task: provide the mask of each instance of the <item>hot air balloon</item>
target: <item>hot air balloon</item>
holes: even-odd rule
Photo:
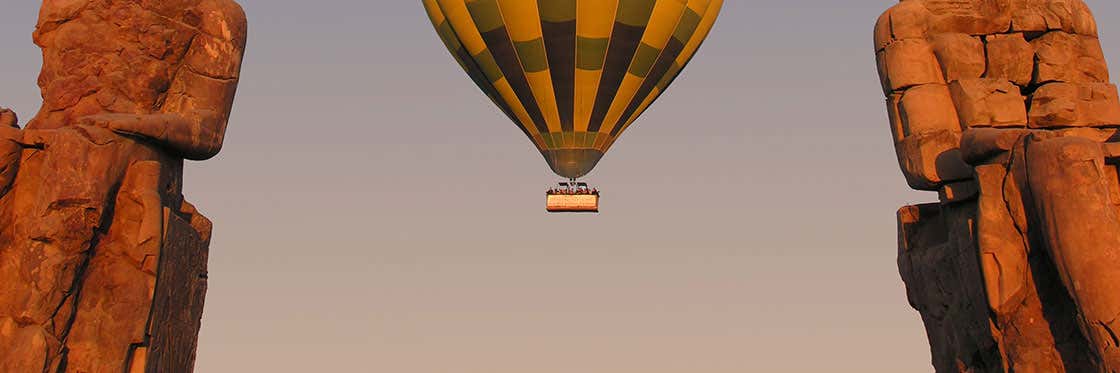
[[[598,211],[598,193],[575,181],[590,172],[619,137],[670,85],[695,54],[713,26],[722,6],[723,0],[422,0],[437,33],[456,60],[478,86],[532,141],[556,174],[570,180],[549,193],[549,211]]]

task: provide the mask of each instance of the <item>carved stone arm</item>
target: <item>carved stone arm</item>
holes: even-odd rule
[[[82,118],[79,124],[107,128],[122,134],[143,137],[157,142],[172,154],[193,160],[203,160],[211,158],[219,152],[222,146],[226,122],[218,113],[210,110],[198,110],[188,113],[166,113],[142,115],[124,114],[100,114]]]
[[[243,10],[235,2],[227,0],[210,0],[199,3],[198,10],[201,18],[198,25],[199,33],[193,40],[172,80],[160,112],[147,115],[115,114],[101,114],[82,118],[80,125],[92,125],[111,129],[120,133],[144,137],[159,143],[172,153],[193,160],[205,160],[213,157],[221,150],[240,75],[241,65],[246,43],[247,23]]]
[[[961,129],[950,89],[936,55],[924,29],[913,29],[902,27],[904,19],[916,17],[917,10],[925,11],[919,3],[903,2],[883,15],[875,27],[877,61],[884,92],[886,96],[891,129],[900,166],[909,185],[914,189],[936,191],[949,182],[972,178],[971,171],[960,159],[959,145]]]

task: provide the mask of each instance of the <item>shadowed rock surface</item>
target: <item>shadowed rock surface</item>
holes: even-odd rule
[[[43,99],[41,111],[20,130],[13,112],[0,110],[0,352],[0,372],[192,372],[206,286],[206,262],[211,225],[182,195],[183,159],[206,160],[219,152],[236,90],[245,41],[246,23],[242,9],[232,0],[45,0],[33,38],[43,51],[43,68],[39,78]]]
[[[930,341],[934,366],[938,372],[1120,372],[1120,187],[1116,166],[1120,151],[1120,101],[1109,76],[1091,10],[1081,0],[903,0],[880,17],[875,29],[875,49],[900,166],[911,188],[939,192],[939,203],[904,207],[899,212],[899,266],[911,304],[921,313]]]

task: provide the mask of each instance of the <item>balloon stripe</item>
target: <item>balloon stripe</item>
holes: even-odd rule
[[[466,3],[468,12],[479,28],[483,40],[519,101],[526,110],[533,124],[542,135],[550,132],[528,79],[522,68],[516,49],[503,21],[496,0],[480,0]]]
[[[437,28],[440,32],[441,38],[443,38],[454,58],[467,73],[471,79],[499,108],[511,120],[517,123],[519,121],[513,113],[512,109],[500,96],[476,61],[462,45],[454,34],[449,22],[445,21]]]
[[[694,56],[714,24],[723,0],[421,0],[441,40],[470,78],[536,145],[555,173],[564,177],[577,178],[589,173],[622,133],[664,93]]]
[[[655,2],[651,0],[621,0],[619,6],[602,76],[597,92],[588,130],[592,132],[599,132],[603,121],[622,83],[650,19],[652,15]]]
[[[517,124],[520,130],[535,143],[540,143],[535,139],[539,137],[531,133],[522,125],[509,104],[503,99],[498,91],[491,83],[477,63],[455,33],[449,21],[434,0],[424,0],[423,3],[441,39],[454,58],[467,73],[471,79],[502,112],[510,120]]]
[[[509,108],[517,119],[513,122],[522,132],[528,134],[531,140],[539,147],[544,147],[543,137],[540,134],[538,129],[534,126],[528,125],[532,120],[524,107],[518,100],[515,94],[506,79],[503,78],[489,85],[491,89],[495,91],[497,96],[501,97],[499,107],[505,107]]]
[[[465,2],[461,0],[436,0],[439,7],[451,23],[453,29],[460,40],[471,55],[476,55],[486,50],[486,46],[477,27],[474,22],[469,13]]]
[[[674,38],[669,43],[661,57],[660,57],[647,78],[634,96],[629,105],[616,122],[611,132],[611,136],[618,136],[626,123],[636,118],[640,107],[655,89],[663,76],[672,68],[675,59],[684,48],[684,44]]]
[[[678,58],[670,72],[664,77],[659,85],[662,95],[666,91],[695,56],[697,52],[707,38],[718,16],[723,0],[712,0],[712,4],[709,8],[699,26],[683,52]]]
[[[523,71],[550,132],[558,133],[562,131],[561,122],[545,47],[539,9],[536,1],[524,0],[496,0],[498,8],[510,37],[514,44]]]
[[[461,43],[467,50],[476,66],[485,74],[490,84],[504,103],[511,108],[517,120],[515,124],[519,126],[522,131],[532,134],[531,138],[538,147],[542,148],[546,146],[529,113],[516,95],[497,64],[491,52],[487,49],[484,41],[468,10],[465,2],[461,0],[437,0],[436,3],[451,25],[452,30]]]
[[[624,113],[620,116],[611,133],[612,136],[618,136],[626,125],[634,120],[640,115],[642,107],[648,107],[647,100],[662,78],[670,71],[675,61],[685,49],[686,45],[698,28],[705,12],[710,4],[710,0],[692,0],[687,7],[663,52],[653,66],[638,92],[634,96]]]
[[[678,58],[677,63],[682,66],[678,73],[689,63],[703,43],[714,26],[717,19],[724,0],[712,0],[712,4],[709,7],[700,23],[697,30],[689,40],[684,52]]]
[[[575,131],[580,132],[589,131],[591,115],[601,79],[611,35],[618,9],[618,0],[577,0],[577,43],[576,47],[577,69],[575,75]]]
[[[528,135],[528,131],[520,125],[520,121],[514,113],[513,108],[502,98],[500,94],[491,82],[487,80],[486,76],[478,68],[466,67],[469,76],[480,88],[499,108],[512,121],[518,124],[519,128]],[[456,59],[473,62],[466,50],[460,47],[455,53],[457,54]]]
[[[573,117],[574,111],[576,56],[576,0],[539,0],[540,15],[545,47],[551,72],[555,96],[561,124],[562,132],[569,133],[574,131]]]
[[[704,14],[703,18],[696,30],[691,37],[683,52],[678,56],[667,73],[658,84],[654,94],[642,106],[622,129],[620,133],[625,131],[649,106],[663,95],[693,58],[708,36],[713,27],[719,15],[724,0],[712,0]]]
[[[433,24],[433,26],[437,26],[441,24],[446,21],[446,17],[441,10],[435,0],[420,0],[425,9],[430,19]]]
[[[674,31],[680,22],[686,9],[686,0],[660,0],[656,4],[646,30],[629,66],[622,85],[615,95],[606,116],[603,120],[600,132],[610,133],[614,136],[626,108],[640,88],[656,60],[672,37]]]

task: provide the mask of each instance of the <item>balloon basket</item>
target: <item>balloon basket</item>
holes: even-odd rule
[[[548,195],[547,202],[547,211],[551,213],[599,213],[599,195]]]
[[[577,183],[573,181],[569,183],[560,183],[560,188],[551,190],[547,192],[546,207],[547,211],[551,213],[598,213],[600,196],[598,191],[588,187],[587,183]]]

